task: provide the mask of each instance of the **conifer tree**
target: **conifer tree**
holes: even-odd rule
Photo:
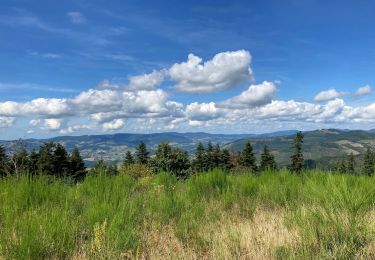
[[[124,158],[122,165],[123,166],[127,166],[131,165],[135,163],[135,161],[131,152],[129,151],[127,151]]]
[[[53,155],[53,174],[60,177],[65,177],[70,175],[69,158],[69,156],[65,148],[62,144],[58,143],[57,145],[56,143],[55,149]]]
[[[189,157],[187,152],[177,148],[173,148],[171,153],[168,167],[168,171],[170,172],[179,178],[185,179],[187,178],[189,174],[190,162]]]
[[[54,152],[56,145],[52,142],[48,142],[43,144],[40,148],[39,152],[38,165],[38,172],[49,175],[53,175],[54,173],[53,160],[54,162]]]
[[[78,148],[76,147],[75,147],[72,152],[69,158],[70,174],[73,178],[75,181],[79,181],[83,179],[85,176],[87,171],[86,170],[85,164]]]
[[[145,165],[148,164],[149,158],[149,153],[147,149],[146,145],[142,140],[138,146],[137,145],[135,156],[136,154],[136,159],[137,163]]]
[[[221,168],[224,170],[230,170],[232,168],[231,157],[230,153],[228,149],[223,149],[221,155]]]
[[[297,132],[297,133],[294,139],[293,144],[294,149],[294,153],[291,157],[291,163],[290,170],[293,172],[297,173],[301,173],[303,169],[304,161],[303,153],[302,152],[302,148],[303,140],[304,136],[303,136],[302,132]]]
[[[168,171],[170,170],[169,168],[171,163],[172,147],[168,144],[170,143],[160,143],[155,153],[155,157],[153,160],[154,167],[155,167],[157,171]]]
[[[36,175],[38,172],[38,165],[39,155],[34,148],[30,153],[29,155],[28,166],[28,170],[31,175]]]
[[[247,142],[241,154],[241,163],[240,161],[241,166],[242,166],[249,168],[254,174],[257,170],[256,161],[255,155],[254,155],[252,146],[250,142]]]
[[[368,148],[364,156],[364,173],[369,176],[372,176],[374,173],[374,154],[371,148]]]
[[[213,152],[213,165],[214,167],[219,168],[221,163],[221,151],[220,146],[221,145],[217,144],[216,145]]]
[[[263,148],[263,153],[262,151],[261,158],[260,169],[261,171],[270,170],[275,170],[276,168],[276,163],[274,159],[274,156],[271,154],[269,149],[267,145],[266,144]]]
[[[196,172],[202,172],[206,170],[205,153],[205,149],[202,143],[200,142],[197,147],[196,149],[195,156],[194,164],[194,168]]]
[[[347,172],[351,174],[355,174],[355,163],[354,154],[351,152],[348,157],[347,166]]]
[[[213,142],[209,141],[207,146],[206,155],[206,160],[205,158],[206,164],[206,170],[212,170],[214,168],[213,147],[212,143]]]
[[[0,145],[0,177],[5,176],[9,173],[8,172],[9,161],[8,157],[6,153],[5,147],[2,145]]]

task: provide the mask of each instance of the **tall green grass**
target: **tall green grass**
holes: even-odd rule
[[[212,226],[226,218],[251,221],[258,210],[286,212],[285,223],[288,227],[298,233],[299,241],[294,247],[275,248],[274,256],[282,258],[330,258],[343,259],[361,257],[365,249],[375,243],[374,231],[371,226],[371,214],[374,210],[375,194],[375,177],[339,175],[316,171],[307,172],[299,176],[291,174],[286,170],[265,172],[256,176],[251,174],[231,175],[218,170],[209,172],[198,174],[184,181],[179,180],[167,173],[135,179],[127,175],[107,176],[102,171],[87,177],[82,183],[71,185],[60,180],[52,180],[43,176],[0,179],[0,256],[11,259],[72,258],[76,256],[117,258],[125,254],[137,258],[145,249],[144,240],[148,230],[153,229],[159,230],[167,226],[172,228],[174,234],[181,243],[202,254],[213,245],[209,237],[202,235],[202,229]]]

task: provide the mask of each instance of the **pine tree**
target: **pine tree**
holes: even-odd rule
[[[39,155],[34,148],[30,153],[29,155],[28,166],[28,170],[31,175],[36,175],[38,172],[38,165]]]
[[[155,157],[153,160],[154,167],[156,168],[156,171],[169,171],[170,166],[171,162],[172,147],[168,144],[170,143],[160,143],[155,153]]]
[[[221,145],[217,144],[214,149],[213,154],[213,166],[217,168],[219,168],[221,163],[221,151],[220,146]]]
[[[64,146],[63,145],[58,143],[55,148],[53,155],[53,174],[59,177],[65,177],[69,176],[70,172],[69,161],[69,156]]]
[[[136,152],[136,159],[137,163],[145,165],[148,164],[149,158],[149,153],[147,149],[146,145],[142,140],[138,146],[137,145]]]
[[[69,158],[69,160],[70,174],[75,181],[79,181],[83,179],[85,176],[87,172],[85,165],[85,164],[78,148],[76,147],[75,147],[72,152]]]
[[[232,167],[231,159],[231,155],[228,149],[223,149],[221,155],[221,168],[224,170],[230,170]]]
[[[212,170],[214,167],[213,146],[211,141],[209,141],[207,146],[206,155],[206,160],[205,158],[206,164],[206,170]]]
[[[131,165],[135,163],[135,161],[131,152],[129,151],[127,151],[125,155],[125,157],[123,161],[122,166],[125,167]]]
[[[368,148],[364,156],[364,173],[369,176],[372,176],[374,173],[374,154],[371,148]]]
[[[303,140],[304,136],[303,136],[302,132],[297,132],[297,133],[294,139],[293,144],[294,149],[294,153],[291,157],[291,163],[290,170],[293,172],[297,173],[301,173],[303,169],[304,161],[303,153],[302,152],[302,148]]]
[[[353,153],[350,153],[348,158],[347,165],[347,172],[351,174],[355,174],[355,161]]]
[[[171,153],[168,167],[169,171],[177,177],[180,178],[185,179],[187,178],[189,174],[190,162],[189,157],[187,152],[177,148],[173,148]]]
[[[54,162],[54,152],[56,145],[52,142],[48,142],[43,144],[40,148],[39,152],[38,165],[38,172],[41,173],[49,175],[53,175],[54,173],[53,160]]]
[[[9,160],[9,159],[6,153],[5,147],[2,145],[0,145],[0,177],[5,176],[8,174]]]
[[[205,159],[205,149],[202,143],[199,143],[196,149],[194,164],[194,167],[196,172],[202,172],[206,170],[205,167],[206,166]]]
[[[250,142],[247,142],[241,154],[241,160],[240,164],[245,167],[248,168],[254,173],[257,171],[256,160],[255,156],[253,152],[253,149]]]
[[[261,171],[270,170],[275,170],[276,168],[276,163],[274,159],[274,156],[271,154],[269,149],[267,145],[266,144],[263,148],[263,153],[261,154],[261,158],[260,169]]]

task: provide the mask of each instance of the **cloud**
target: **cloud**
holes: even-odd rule
[[[336,89],[330,89],[328,90],[319,92],[314,98],[315,101],[325,101],[332,100],[337,98],[341,98],[343,95],[343,93],[337,92]]]
[[[239,95],[231,98],[223,102],[219,103],[220,106],[232,108],[246,108],[264,105],[271,102],[277,90],[275,83],[264,81],[263,83],[256,85],[251,85],[247,90],[243,92]]]
[[[249,52],[244,50],[229,52],[224,52],[216,54],[213,59],[202,64],[202,58],[198,57],[193,54],[189,54],[186,62],[174,64],[169,70],[168,72],[170,79],[176,83],[174,89],[181,92],[196,93],[202,93],[213,92],[234,87],[240,83],[247,82],[253,79],[253,74],[251,68],[250,69],[251,56]]]
[[[62,122],[62,120],[60,119],[44,119],[44,128],[47,130],[52,130],[52,131],[60,129]]]
[[[192,103],[187,106],[185,111],[188,118],[193,121],[206,121],[210,120],[223,116],[223,111],[220,110],[222,109],[217,108],[215,103],[214,102],[206,103],[201,103],[195,102],[193,103]]]
[[[62,129],[60,130],[60,134],[68,134],[81,131],[82,130],[89,130],[93,129],[93,126],[91,125],[87,125],[83,124],[81,125],[76,125],[70,126],[64,129]]]
[[[67,15],[70,19],[72,23],[79,24],[81,24],[86,23],[86,19],[84,15],[82,13],[75,11],[71,11],[73,12],[68,12]]]
[[[29,51],[28,53],[33,56],[36,56],[48,59],[58,59],[62,57],[62,55],[61,54],[53,53],[41,53],[34,51]]]
[[[128,89],[131,90],[152,90],[160,86],[164,79],[164,72],[160,71],[153,71],[152,73],[135,76],[133,76],[129,78],[129,82]]]
[[[117,130],[121,128],[125,125],[125,121],[122,119],[115,119],[111,121],[103,124],[103,129],[106,130]]]
[[[15,118],[13,117],[6,117],[0,116],[0,128],[5,128],[13,126],[14,122],[15,122]]]
[[[371,95],[372,91],[372,89],[370,85],[365,85],[367,86],[359,87],[355,93],[355,96],[360,97],[360,96]]]

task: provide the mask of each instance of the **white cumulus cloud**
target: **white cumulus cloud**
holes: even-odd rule
[[[370,95],[372,93],[372,89],[370,85],[365,85],[367,86],[359,87],[355,93],[355,96],[359,97],[361,96]]]
[[[169,77],[177,84],[173,87],[179,91],[183,92],[198,93],[206,93],[231,88],[243,82],[247,82],[253,78],[253,74],[250,66],[251,60],[251,56],[249,52],[244,50],[228,52],[223,52],[215,55],[213,59],[205,62],[202,65],[202,58],[198,57],[193,54],[189,54],[186,62],[174,64],[169,70]]]
[[[56,130],[60,129],[62,122],[62,120],[60,119],[44,119],[44,125],[45,129],[50,130]]]
[[[341,98],[343,95],[344,94],[339,92],[335,89],[330,89],[328,90],[319,92],[314,98],[315,101],[327,101],[332,100],[337,98]]]
[[[104,123],[103,125],[103,129],[106,130],[117,130],[121,128],[125,125],[125,121],[122,119],[115,119],[109,122]]]

